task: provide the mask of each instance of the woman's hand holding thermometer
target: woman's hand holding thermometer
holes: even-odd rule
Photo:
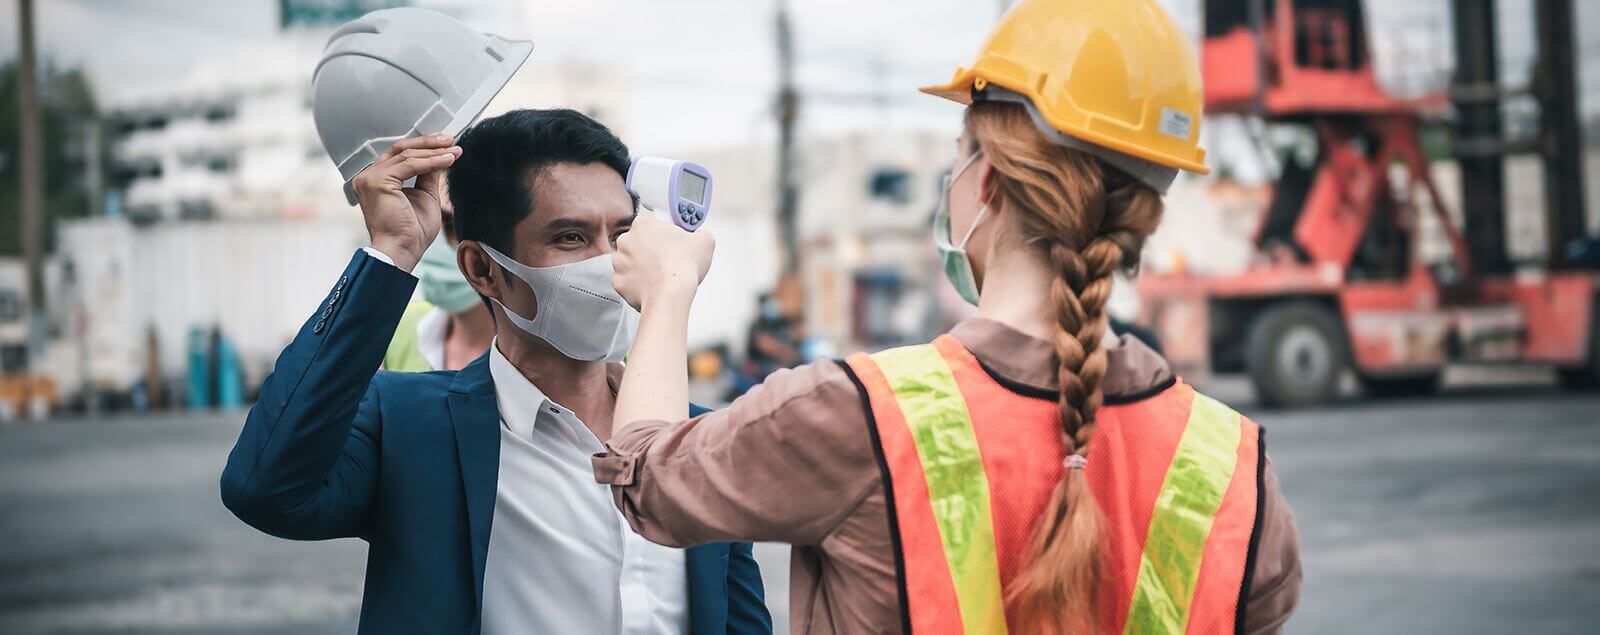
[[[638,420],[678,417],[688,409],[686,359],[688,316],[698,286],[708,270],[716,244],[709,231],[699,231],[710,205],[711,181],[709,171],[692,163],[641,157],[630,168],[627,184],[651,213],[638,215],[629,231],[618,238],[613,261],[614,270],[613,285],[622,297],[642,313],[628,365],[618,389],[614,420],[617,432]]]
[[[704,224],[711,198],[711,179],[708,170],[693,163],[641,156],[630,169],[626,184],[651,214],[638,216],[630,230],[619,238],[613,259],[615,288],[630,304],[642,311],[658,304],[682,304],[685,312],[709,266],[716,243],[710,233],[696,231]]]

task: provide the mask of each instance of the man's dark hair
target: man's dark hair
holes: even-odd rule
[[[462,134],[457,143],[464,151],[448,171],[448,192],[455,209],[454,226],[457,240],[472,240],[485,243],[507,254],[511,254],[513,229],[533,211],[533,188],[546,169],[561,162],[582,165],[601,162],[625,178],[630,164],[628,150],[624,143],[602,124],[583,114],[569,109],[520,109],[481,121]]]

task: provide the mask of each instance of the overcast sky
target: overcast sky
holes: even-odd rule
[[[771,0],[420,0],[417,5],[456,8],[472,26],[506,36],[533,39],[536,55],[551,59],[574,58],[627,66],[633,79],[629,145],[648,148],[689,148],[771,138],[770,104],[775,81]],[[805,97],[802,130],[809,133],[906,127],[954,130],[958,111],[944,102],[915,93],[915,86],[946,80],[956,66],[969,62],[997,14],[998,0],[791,0]],[[195,62],[250,43],[279,37],[276,0],[36,0],[37,27],[44,56],[61,64],[87,66],[99,92],[108,99],[182,74]],[[1449,64],[1448,0],[1368,3],[1375,42],[1424,70]],[[1518,77],[1531,56],[1530,0],[1502,0],[1503,56],[1509,77]],[[0,0],[0,55],[15,56],[15,0]],[[1600,26],[1597,2],[1578,2],[1585,59]],[[1162,0],[1187,29],[1198,30],[1198,0]]]
[[[630,145],[675,148],[726,144],[771,137],[770,108],[775,79],[771,3],[760,0],[523,0],[425,0],[414,4],[452,8],[474,27],[509,37],[533,39],[536,58],[572,58],[625,66],[634,80]],[[799,78],[816,93],[806,100],[805,129],[814,132],[880,125],[887,118],[893,126],[924,126],[957,119],[959,110],[914,92],[915,86],[943,80],[976,49],[997,12],[997,2],[953,0],[863,2],[852,0],[794,0],[794,26],[800,51]],[[276,0],[192,1],[188,0],[36,0],[38,38],[45,55],[61,63],[87,66],[100,94],[112,100],[145,84],[166,82],[205,56],[222,56],[231,48],[279,36]],[[15,1],[0,1],[0,55],[15,55]],[[887,111],[866,100],[879,95],[893,95]]]

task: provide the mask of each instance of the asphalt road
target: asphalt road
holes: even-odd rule
[[[1299,520],[1306,573],[1302,605],[1287,629],[1291,633],[1591,633],[1600,630],[1600,396],[1574,396],[1543,387],[1465,388],[1425,400],[1345,403],[1325,409],[1287,413],[1245,411],[1267,427],[1270,453]],[[295,543],[262,536],[233,519],[218,501],[216,479],[243,413],[56,422],[0,430],[0,633],[350,633],[355,626],[366,549],[361,542]],[[786,547],[762,545],[770,602],[780,623],[786,619]],[[1237,392],[1225,385],[1212,392],[1225,399]]]

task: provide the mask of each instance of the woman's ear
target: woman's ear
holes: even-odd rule
[[[456,249],[459,270],[471,286],[481,295],[498,300],[501,293],[495,282],[495,273],[497,266],[477,241],[467,240],[459,242]]]
[[[980,203],[987,205],[990,209],[990,213],[999,213],[1003,200],[998,191],[997,173],[989,159],[988,155],[984,154],[972,168],[980,173],[979,190]]]

